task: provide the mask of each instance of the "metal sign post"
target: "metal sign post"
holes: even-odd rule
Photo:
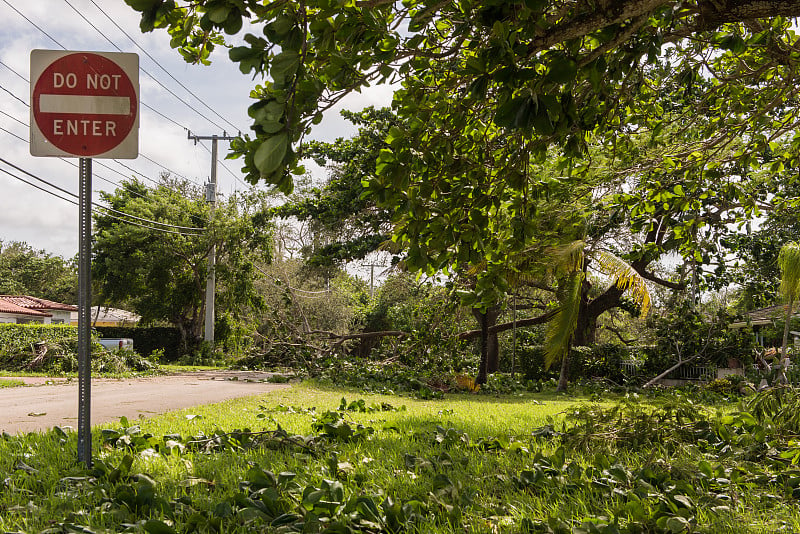
[[[78,356],[79,389],[78,408],[78,460],[88,466],[92,465],[91,412],[91,230],[92,158],[134,159],[138,156],[139,92],[138,74],[139,63],[137,54],[120,53],[32,50],[31,55],[31,105],[30,151],[33,156],[78,157],[79,163]]]
[[[90,396],[91,384],[91,257],[91,222],[92,158],[79,158],[79,242],[78,275],[79,280],[78,327],[78,365],[79,397],[78,430],[78,460],[90,467],[92,463],[91,452]]]

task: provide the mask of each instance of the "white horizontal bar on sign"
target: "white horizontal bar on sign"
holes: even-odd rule
[[[130,111],[130,98],[126,97],[74,95],[43,94],[39,95],[39,111],[47,113],[97,114],[104,115],[128,115]]]

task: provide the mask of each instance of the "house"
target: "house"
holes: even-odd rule
[[[765,326],[775,325],[778,322],[782,322],[785,318],[788,305],[780,304],[764,308],[753,310],[744,314],[745,320],[734,322],[729,325],[729,329],[739,329],[747,326],[751,326],[756,337],[756,341],[761,345],[764,346],[764,337],[761,328]],[[795,346],[800,342],[800,332],[791,331]],[[792,316],[793,319],[800,317],[800,306],[795,305],[795,309]]]
[[[140,321],[141,317],[134,313],[125,310],[101,306],[93,306],[90,312],[91,323],[93,327],[100,326],[120,327],[125,326],[134,326]],[[71,315],[71,324],[78,325],[78,312],[74,311]]]
[[[24,324],[29,323],[52,324],[70,324],[70,314],[77,311],[77,307],[72,305],[60,303],[40,298],[23,295],[0,295],[0,323],[7,323]]]

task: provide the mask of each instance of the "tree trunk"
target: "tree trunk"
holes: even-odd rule
[[[487,374],[493,374],[499,370],[499,358],[500,360],[498,332],[489,330],[496,324],[500,314],[500,306],[493,306],[483,313],[477,308],[473,308],[472,313],[480,325],[481,333],[481,369],[486,369],[483,378],[483,382],[475,382],[478,383],[485,383]],[[481,372],[476,380],[481,378]]]
[[[478,309],[473,309],[473,313],[479,321],[481,330],[481,355],[478,374],[475,380],[475,384],[485,384],[487,380],[488,358],[488,319],[486,313],[481,313]]]
[[[788,354],[788,339],[792,314],[793,302],[793,298],[788,301],[784,329],[782,343],[781,358],[779,365],[780,373],[779,371],[778,381],[783,384],[788,383],[788,380],[786,376],[786,370],[788,366],[788,362],[787,358]]]
[[[568,346],[562,359],[559,379],[556,391],[559,392],[567,392],[568,383],[569,375],[568,377],[569,359],[571,344]]]

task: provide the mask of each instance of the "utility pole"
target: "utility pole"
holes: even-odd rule
[[[204,341],[213,344],[214,340],[215,294],[215,281],[216,245],[212,244],[209,254],[205,301]],[[217,198],[217,175],[218,141],[221,140],[229,141],[235,138],[223,131],[223,135],[202,136],[194,135],[189,130],[188,135],[188,139],[193,140],[196,145],[198,141],[207,140],[212,140],[211,161],[211,168],[210,181],[207,185],[206,196],[206,201],[211,205],[211,215],[213,219]]]
[[[374,293],[374,267],[387,267],[383,264],[378,264],[372,263],[370,264],[364,264],[362,265],[370,267],[370,298],[372,298]]]

